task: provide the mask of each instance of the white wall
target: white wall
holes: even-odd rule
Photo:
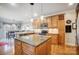
[[[75,46],[76,44],[76,30],[72,29],[72,33],[65,33],[65,43],[66,45],[70,45]],[[76,15],[75,10],[70,10],[66,12],[65,13],[65,25],[67,25],[66,22],[66,20],[71,20],[72,21],[71,24],[72,26],[72,23],[76,23],[75,22]]]

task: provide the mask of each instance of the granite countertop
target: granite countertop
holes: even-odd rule
[[[51,36],[38,35],[29,35],[25,36],[21,36],[16,38],[16,39],[24,42],[33,46],[37,46],[41,44],[42,43],[43,43],[47,40],[51,38]]]

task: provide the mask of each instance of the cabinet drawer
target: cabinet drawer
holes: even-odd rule
[[[29,52],[34,53],[34,47],[28,44],[24,43],[22,43],[22,45],[23,51],[28,52],[26,51],[31,51]]]

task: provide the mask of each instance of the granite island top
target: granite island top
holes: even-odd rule
[[[24,35],[26,36],[21,36],[16,38],[16,39],[26,43],[32,45],[33,46],[37,46],[43,43],[49,39],[51,38],[51,36],[39,35]]]

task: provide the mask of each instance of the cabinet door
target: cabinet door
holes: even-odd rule
[[[37,29],[38,28],[40,28],[41,20],[39,19],[35,19],[32,24],[33,24],[33,27]]]
[[[17,40],[15,40],[15,54],[17,55],[21,55],[22,52],[21,41]]]
[[[65,36],[65,26],[64,15],[59,15],[58,27],[59,29],[59,44],[64,44]]]
[[[49,39],[46,44],[46,50],[48,55],[52,54],[51,53],[51,43],[52,45],[51,41],[53,40]]]
[[[51,17],[47,17],[46,19],[47,25],[48,23],[48,28],[51,28],[52,27],[51,22]]]
[[[38,23],[37,19],[35,19],[32,24],[33,24],[33,27],[36,28],[38,27],[37,21]]]
[[[58,19],[59,21],[58,15],[56,16],[52,16],[52,28],[58,27]]]
[[[41,46],[36,47],[36,54],[39,55],[47,55],[51,53],[51,39],[48,39],[47,41],[40,45]]]
[[[34,47],[26,43],[21,42],[23,43],[22,44],[23,54],[34,55],[35,53]]]
[[[47,54],[46,49],[46,43],[44,43],[42,44],[36,48],[36,54],[39,55],[46,55]]]

